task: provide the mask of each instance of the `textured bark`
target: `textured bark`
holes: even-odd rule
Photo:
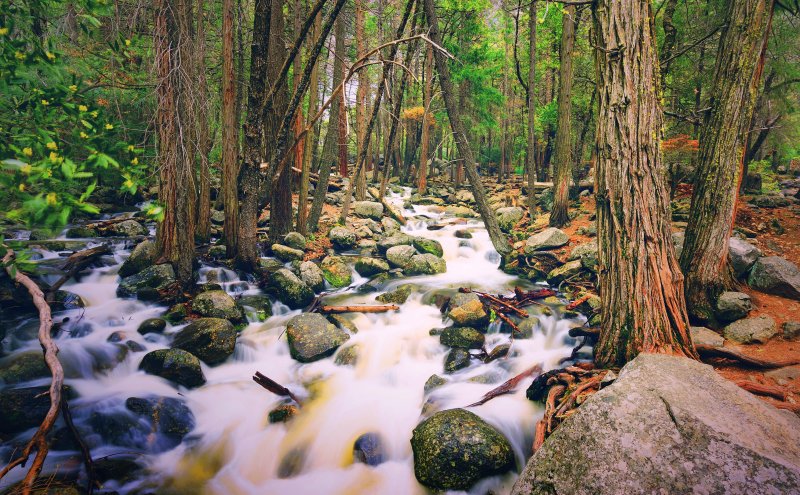
[[[599,341],[595,349],[595,360],[599,367],[621,366],[642,352],[666,353],[697,358],[689,333],[689,325],[683,294],[683,277],[676,259],[671,236],[670,203],[660,146],[663,119],[658,92],[658,64],[650,0],[598,0],[593,9],[595,57],[599,103],[597,127],[597,221],[599,251],[599,285],[602,302],[602,325]]]
[[[365,141],[369,139],[366,120],[367,106],[367,94],[369,87],[369,76],[367,70],[362,70],[358,72],[358,84],[356,96],[356,137],[357,149],[360,149]],[[360,59],[366,51],[366,43],[364,29],[365,18],[364,3],[367,0],[355,0],[355,22],[356,60]],[[356,169],[354,173],[355,189],[355,197],[357,201],[364,201],[366,193],[366,182],[365,167],[358,160],[355,165]]]
[[[433,64],[433,52],[432,48],[429,44],[426,53],[423,95],[423,107],[424,111],[422,119],[422,130],[420,158],[420,162],[418,170],[418,194],[424,195],[426,190],[428,170],[427,166],[429,150],[430,136],[430,110],[432,86]]]
[[[227,258],[233,258],[237,256],[239,221],[239,206],[237,181],[239,169],[238,162],[238,127],[236,103],[237,99],[237,92],[233,58],[233,24],[234,20],[233,7],[233,0],[223,0],[222,10],[223,24],[222,36],[223,40],[222,107],[222,190],[225,217],[224,222],[224,236]]]
[[[317,110],[317,104],[319,88],[319,64],[315,64],[312,74],[309,93],[308,106],[309,124],[312,126],[310,132],[306,136],[304,148],[304,157],[300,181],[298,198],[297,231],[305,235],[308,231],[307,226],[309,176],[317,141],[316,136],[316,127],[310,121]],[[320,35],[322,15],[317,14],[314,24],[314,32],[316,36]]]
[[[560,52],[560,65],[557,130],[555,146],[554,181],[554,201],[549,220],[550,226],[561,227],[569,223],[568,209],[569,197],[569,185],[572,167],[571,126],[573,71],[573,58],[576,24],[575,5],[566,5],[562,19],[562,34]]]
[[[729,3],[726,25],[722,31],[711,91],[711,111],[707,114],[701,133],[696,174],[681,264],[687,277],[686,298],[692,316],[702,320],[714,320],[714,302],[721,292],[734,285],[735,279],[728,258],[728,242],[734,219],[742,168],[742,161],[763,64],[763,56],[772,15],[772,0],[736,0]]]
[[[196,9],[195,64],[195,71],[197,83],[196,109],[197,143],[197,151],[199,163],[199,179],[197,211],[197,230],[196,237],[201,242],[208,242],[210,235],[210,219],[211,211],[209,156],[212,144],[209,135],[208,108],[209,100],[207,88],[205,56],[206,52],[204,0],[196,0]]]
[[[677,0],[667,0],[664,9],[664,13],[662,23],[664,34],[664,39],[660,59],[664,61],[661,68],[661,86],[663,92],[666,87],[666,78],[670,69],[671,60],[677,37],[677,30],[673,23],[673,18],[677,5]]]
[[[480,180],[472,150],[469,145],[464,127],[460,117],[460,111],[452,84],[446,56],[440,50],[434,50],[434,56],[441,89],[451,126],[461,159],[465,162],[465,167],[472,189],[479,212],[484,222],[493,245],[499,254],[505,258],[511,251],[508,240],[501,231],[494,213],[489,206],[484,188]],[[424,8],[429,27],[429,36],[433,42],[440,46],[442,42],[435,8],[434,0],[423,0]]]

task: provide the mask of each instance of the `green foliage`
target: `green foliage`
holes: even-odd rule
[[[776,192],[780,191],[779,181],[774,170],[773,170],[769,160],[759,160],[755,161],[751,161],[748,166],[749,172],[755,172],[760,174],[762,179],[762,192],[768,193],[769,192]]]

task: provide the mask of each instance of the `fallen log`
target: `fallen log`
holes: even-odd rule
[[[747,380],[740,380],[735,382],[737,386],[747,391],[757,395],[772,397],[782,401],[786,401],[788,393],[785,389],[778,387],[771,386],[758,383]]]
[[[542,370],[541,365],[536,365],[513,377],[502,384],[486,393],[481,399],[465,407],[476,407],[481,405],[496,397],[513,391],[521,380],[529,376],[540,373]]]
[[[284,397],[288,397],[300,406],[301,404],[298,398],[287,388],[279,384],[273,380],[257,371],[253,377],[254,381],[267,390],[277,395]]]
[[[394,304],[390,305],[357,305],[335,306],[328,306],[324,305],[319,307],[318,310],[321,313],[346,313],[350,312],[373,313],[379,313],[399,310],[399,306]]]
[[[718,347],[700,344],[696,344],[695,347],[701,358],[723,358],[737,361],[741,364],[758,368],[771,369],[800,364],[800,359],[791,359],[780,361],[774,361],[762,359],[746,355],[740,352],[730,348]]]
[[[48,302],[52,302],[52,296],[61,286],[95,260],[101,256],[110,253],[111,251],[108,245],[105,244],[95,247],[78,251],[70,255],[60,269],[65,272],[63,276],[53,284],[52,284],[48,290],[47,298]]]
[[[373,187],[369,187],[368,190],[369,194],[383,205],[385,210],[389,216],[398,222],[402,225],[406,225],[407,221],[400,212],[397,212],[389,202],[384,197],[380,195],[379,191]]]

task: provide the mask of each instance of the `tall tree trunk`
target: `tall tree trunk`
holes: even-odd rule
[[[223,44],[222,99],[222,192],[225,218],[224,223],[224,236],[227,258],[234,258],[237,254],[239,229],[239,206],[237,181],[239,169],[238,162],[238,127],[236,103],[237,99],[237,92],[233,56],[233,24],[234,20],[233,7],[233,0],[223,0],[222,13],[223,19],[222,40]]]
[[[424,111],[422,119],[422,137],[418,177],[418,193],[423,196],[426,192],[426,188],[428,171],[427,166],[429,150],[430,135],[430,110],[432,86],[433,56],[433,50],[430,44],[428,44],[426,54],[423,95],[423,107]]]
[[[571,126],[573,71],[573,55],[576,25],[575,5],[567,5],[564,10],[562,21],[562,35],[560,53],[560,65],[557,130],[555,146],[555,161],[554,200],[552,209],[549,219],[549,225],[556,227],[561,227],[569,223],[568,207],[569,201],[569,185],[572,167]]]
[[[595,349],[595,361],[600,367],[622,366],[641,352],[654,352],[697,357],[689,333],[689,325],[683,294],[683,277],[675,256],[671,233],[669,196],[660,148],[663,116],[658,93],[658,64],[650,0],[598,0],[593,7],[595,57],[599,103],[597,126],[597,215],[599,255],[599,284],[602,303],[602,326],[598,344]]]
[[[691,314],[702,321],[713,321],[715,302],[720,293],[734,285],[735,281],[728,257],[728,242],[734,220],[742,169],[742,161],[755,101],[763,67],[763,60],[773,9],[773,0],[732,0],[728,5],[727,21],[721,35],[711,92],[711,111],[707,114],[701,133],[698,163],[681,264],[687,277],[686,298]]]
[[[196,123],[197,129],[197,150],[199,161],[199,193],[197,207],[197,239],[201,242],[208,242],[210,235],[210,217],[211,211],[209,156],[211,149],[211,141],[209,137],[208,105],[209,99],[207,92],[206,69],[205,55],[206,51],[204,0],[196,0],[196,35],[195,52],[196,56],[195,69],[197,81],[197,95],[196,99],[197,119]]]
[[[368,70],[362,70],[358,72],[358,86],[356,96],[356,137],[357,149],[360,149],[364,142],[369,139],[366,129],[367,95],[369,84]],[[356,60],[360,59],[366,52],[366,42],[364,30],[365,18],[365,12],[364,3],[368,0],[355,0],[355,18]],[[355,166],[359,173],[354,173],[355,189],[355,197],[357,201],[364,201],[366,193],[366,182],[365,167],[357,161]]]
[[[664,9],[664,13],[662,22],[664,33],[664,40],[660,56],[663,61],[661,69],[661,88],[664,92],[666,88],[666,78],[670,70],[671,60],[677,37],[677,30],[673,22],[673,18],[677,5],[677,0],[667,0]]]
[[[286,118],[288,112],[288,88],[286,84],[281,84],[281,70],[287,55],[286,45],[283,39],[284,25],[284,0],[273,0],[271,19],[272,28],[270,34],[267,73],[268,80],[272,82],[277,81],[278,86],[271,106],[266,109],[265,116],[264,146],[270,163],[270,173],[267,178],[270,184],[265,193],[266,201],[270,202],[269,238],[270,242],[279,242],[292,228],[293,221],[292,208],[292,157],[285,158],[288,162],[281,167],[272,165],[283,159],[285,148],[280,150],[277,144],[280,135],[286,132],[286,141],[291,133],[291,125],[296,122],[295,118],[303,119],[295,106],[288,122]],[[293,75],[298,89],[304,74],[301,70]],[[294,32],[295,38],[307,34]],[[297,63],[296,68],[302,67]],[[298,53],[296,61],[300,58]]]
[[[477,171],[476,164],[472,151],[467,140],[467,136],[462,122],[460,118],[460,111],[453,88],[446,56],[438,50],[434,50],[434,56],[441,89],[451,126],[461,158],[465,163],[466,172],[469,179],[479,212],[485,224],[493,245],[499,254],[505,258],[511,251],[508,240],[501,231],[494,213],[489,206],[484,188]],[[424,7],[430,30],[429,35],[432,41],[439,46],[443,46],[439,29],[439,25],[433,0],[423,0]]]
[[[304,148],[304,157],[300,181],[298,198],[297,231],[305,235],[308,231],[307,226],[308,199],[309,179],[310,171],[316,146],[316,127],[311,121],[317,110],[317,103],[319,88],[319,64],[315,64],[311,79],[308,103],[308,125],[311,125],[311,130],[307,133]],[[314,23],[314,31],[316,37],[320,35],[321,27],[322,13],[318,13]]]

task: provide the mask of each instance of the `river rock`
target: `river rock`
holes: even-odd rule
[[[355,247],[357,240],[355,233],[351,230],[345,227],[338,226],[331,229],[329,233],[329,238],[334,248],[338,250],[346,250]]]
[[[412,257],[416,255],[417,251],[410,245],[398,245],[389,248],[386,252],[386,258],[393,267],[397,267],[405,270],[410,266]]]
[[[13,435],[34,427],[38,427],[46,415],[50,405],[50,401],[48,393],[48,386],[38,386],[36,387],[11,389],[7,388],[0,390],[0,433]]]
[[[461,369],[468,367],[470,363],[470,353],[464,349],[458,348],[452,348],[448,353],[445,359],[444,368],[444,372],[448,374],[453,373]]]
[[[591,396],[557,428],[530,460],[512,490],[512,495],[549,494],[601,495],[671,493],[696,493],[742,495],[795,492],[800,483],[800,417],[775,408],[718,375],[712,367],[690,359],[659,354],[643,353],[623,368],[615,382]]]
[[[400,223],[394,219],[389,217],[383,217],[380,221],[384,232],[388,235],[392,235],[399,232],[401,228]]]
[[[800,269],[794,264],[783,258],[775,256],[759,258],[754,264],[747,282],[752,288],[766,293],[773,294],[797,300],[800,300]]]
[[[299,410],[296,405],[290,404],[281,404],[268,413],[268,421],[272,424],[282,422],[284,423],[288,421],[298,414]]]
[[[454,321],[457,326],[463,326],[481,329],[488,324],[488,314],[485,309],[478,296],[473,293],[459,293],[450,298],[448,316]]]
[[[444,378],[438,375],[434,374],[429,377],[426,381],[424,387],[424,393],[427,394],[431,391],[442,386],[447,383],[447,379]]]
[[[337,288],[349,286],[352,282],[352,272],[349,266],[344,261],[344,259],[338,256],[326,256],[322,261],[320,265],[325,280],[332,286]]]
[[[334,364],[342,366],[355,366],[358,361],[360,348],[357,344],[355,345],[351,345],[340,349],[336,355],[334,359]]]
[[[122,277],[127,277],[140,272],[155,262],[156,258],[156,248],[155,243],[151,240],[145,240],[135,246],[130,255],[123,263],[120,267],[119,274]]]
[[[432,239],[428,239],[423,237],[414,237],[412,243],[415,248],[421,253],[429,253],[439,257],[443,257],[443,248],[441,244],[437,241]]]
[[[145,320],[141,323],[137,329],[137,332],[143,335],[150,333],[162,333],[166,327],[167,322],[161,318],[150,318]]]
[[[195,428],[195,419],[190,409],[181,400],[172,397],[150,396],[145,398],[129,397],[125,402],[126,408],[138,416],[145,418],[151,425],[158,433],[171,437],[179,441]]]
[[[228,320],[219,318],[201,318],[193,321],[177,333],[172,343],[172,348],[182,349],[193,354],[207,364],[212,365],[223,362],[233,353],[238,335],[233,325]]]
[[[387,292],[376,297],[377,301],[387,304],[391,303],[396,304],[403,304],[417,287],[415,284],[403,284],[392,290]]]
[[[690,329],[690,333],[692,340],[695,345],[706,345],[714,347],[722,347],[724,344],[724,338],[716,332],[705,327],[692,326]]]
[[[68,239],[74,239],[93,238],[97,236],[98,234],[96,230],[85,226],[77,226],[68,229],[65,233],[65,237]]]
[[[192,301],[192,310],[199,315],[204,317],[221,318],[229,320],[235,323],[244,323],[246,320],[244,311],[241,305],[223,290],[213,290],[199,293]]]
[[[481,349],[485,342],[485,336],[481,333],[473,328],[467,327],[449,327],[444,329],[440,335],[440,341],[442,345],[453,348],[476,349]]]
[[[149,234],[148,229],[138,222],[134,220],[124,220],[124,221],[110,225],[101,231],[101,234],[106,237],[129,237],[144,236]]]
[[[547,276],[547,280],[550,285],[557,286],[563,281],[571,278],[581,273],[582,265],[580,260],[575,260],[573,261],[569,261],[561,266],[550,271]]]
[[[372,201],[357,201],[353,203],[353,211],[356,216],[363,218],[368,218],[380,221],[385,207],[381,203]]]
[[[475,201],[474,194],[470,191],[461,189],[457,191],[454,196],[454,198],[457,202],[468,203],[474,203]]]
[[[721,320],[731,322],[746,317],[753,308],[750,296],[741,292],[726,291],[719,296],[716,302],[717,312],[717,317]]]
[[[777,330],[775,322],[770,316],[759,316],[757,317],[743,319],[733,322],[724,328],[723,334],[726,339],[742,344],[763,343],[767,341],[772,337],[777,334]]]
[[[445,214],[451,215],[460,218],[473,218],[478,216],[476,212],[470,208],[463,206],[459,206],[451,205],[445,207]]]
[[[302,260],[304,256],[304,251],[302,250],[296,249],[276,243],[271,245],[272,254],[278,259],[284,262],[290,262],[296,260]]]
[[[445,260],[429,253],[425,253],[412,256],[409,265],[403,271],[409,275],[431,275],[445,273],[447,269]]]
[[[340,345],[349,340],[350,335],[329,322],[325,317],[317,313],[306,313],[295,316],[288,321],[286,333],[291,355],[297,361],[304,363],[316,361],[332,355]]]
[[[378,242],[377,246],[380,253],[384,254],[391,248],[396,246],[407,245],[409,246],[413,244],[413,237],[403,233],[397,233],[383,238]]]
[[[306,246],[307,241],[305,237],[301,234],[297,232],[289,232],[284,236],[283,240],[283,244],[294,249],[299,250],[304,250]]]
[[[761,255],[761,251],[750,243],[736,237],[730,237],[729,242],[729,258],[732,266],[737,277],[740,278],[749,272],[751,268]]]
[[[321,292],[324,288],[324,277],[323,272],[317,264],[311,261],[305,261],[299,264],[299,277],[305,284],[315,292]]]
[[[523,319],[517,325],[519,332],[513,332],[513,337],[516,339],[523,339],[532,338],[534,331],[539,327],[539,321],[538,317],[534,316],[530,316]]]
[[[451,409],[436,413],[418,425],[413,432],[411,442],[414,459],[414,469],[417,480],[427,487],[437,490],[468,490],[478,481],[484,478],[502,474],[515,468],[515,460],[513,450],[507,439],[493,427],[473,413],[462,409]]]
[[[263,294],[250,294],[241,296],[239,302],[245,310],[245,313],[250,317],[254,317],[259,321],[264,321],[272,315],[272,302],[268,296]]]
[[[357,438],[353,447],[353,452],[354,462],[366,464],[370,466],[377,466],[383,462],[385,455],[383,449],[381,438],[377,433],[365,433]]]
[[[285,268],[281,268],[272,273],[270,277],[270,284],[276,291],[276,297],[292,309],[297,309],[302,308],[311,303],[314,298],[314,293],[309,286],[289,270]]]
[[[160,291],[168,289],[177,283],[172,265],[168,263],[163,264],[149,266],[136,274],[121,279],[117,289],[117,295],[120,297],[129,297],[143,294],[149,291]]]
[[[558,228],[550,227],[528,238],[525,247],[525,252],[529,254],[537,251],[553,249],[566,245],[569,241],[569,236]]]
[[[45,362],[41,351],[27,351],[12,355],[0,361],[0,382],[9,385],[51,376],[50,371]]]
[[[204,384],[206,380],[200,366],[200,362],[197,357],[186,351],[179,349],[161,349],[147,353],[142,360],[139,366],[139,369],[149,374],[156,375],[188,388],[198,387]]]
[[[797,340],[800,336],[800,321],[788,321],[783,324],[783,338],[790,341]]]
[[[470,230],[466,229],[459,229],[461,230],[456,230],[454,234],[455,237],[461,239],[472,239],[473,236]]]
[[[388,263],[386,261],[379,259],[367,257],[360,257],[355,264],[355,269],[358,274],[365,277],[370,277],[379,273],[388,272],[390,268]]]
[[[495,213],[500,228],[505,232],[510,232],[515,225],[523,218],[524,214],[523,208],[511,206],[513,207],[507,207],[499,208]]]

